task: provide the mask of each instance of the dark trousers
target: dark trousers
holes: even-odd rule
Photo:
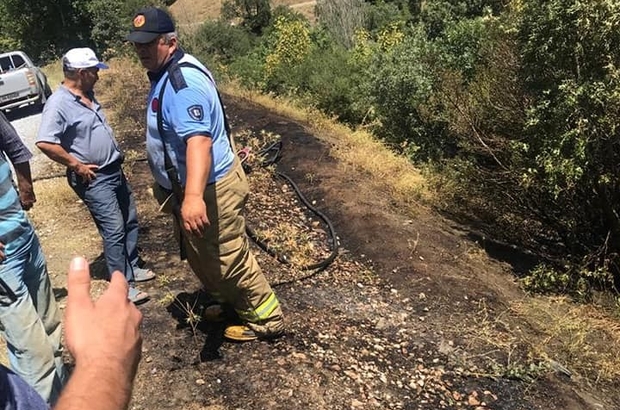
[[[138,226],[137,213],[133,194],[120,165],[113,165],[96,172],[96,178],[89,183],[84,183],[81,177],[69,170],[67,174],[69,184],[88,208],[93,218],[104,243],[104,253],[109,274],[117,270],[123,273],[129,282],[133,282],[134,278],[133,270],[138,267],[138,253],[137,249],[138,233]]]

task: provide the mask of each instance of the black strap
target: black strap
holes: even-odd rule
[[[178,63],[178,67],[188,67],[193,68],[198,70],[206,76],[213,85],[216,91],[218,97],[218,101],[222,110],[223,115],[224,119],[224,123],[225,129],[230,140],[231,136],[230,127],[228,122],[226,113],[224,105],[223,105],[221,96],[214,81],[208,73],[200,67],[196,65],[189,62],[183,62],[179,64]]]
[[[162,140],[164,155],[164,162],[165,168],[172,186],[172,191],[177,197],[180,203],[183,197],[182,188],[178,177],[178,173],[167,151],[164,139],[163,118],[162,109],[163,111],[163,98],[167,82],[169,81],[171,70],[177,67],[190,67],[198,70],[206,76],[213,85],[216,91],[218,97],[218,101],[222,110],[224,121],[225,130],[230,142],[231,148],[233,150],[232,137],[229,124],[224,106],[219,92],[214,81],[208,73],[200,67],[189,62],[183,62],[179,64],[173,64],[167,69],[168,73],[161,87],[158,98],[157,111],[157,123],[158,131]]]
[[[162,143],[164,155],[164,162],[165,170],[171,183],[172,191],[180,204],[183,198],[183,191],[178,177],[178,173],[169,155],[164,138],[164,133],[162,109],[162,102],[166,84],[169,79],[169,76],[165,78],[159,93],[157,108],[157,127]]]

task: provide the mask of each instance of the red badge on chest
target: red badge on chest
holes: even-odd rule
[[[159,107],[159,102],[158,98],[154,98],[151,103],[151,108],[153,112],[157,112],[157,111]]]

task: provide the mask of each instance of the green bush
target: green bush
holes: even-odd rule
[[[442,157],[450,142],[443,131],[443,125],[432,118],[429,122],[423,112],[434,91],[438,79],[437,71],[433,65],[434,55],[432,44],[428,42],[423,31],[419,29],[393,43],[379,37],[364,76],[368,78],[363,90],[372,108],[376,133],[395,147],[409,145],[411,153],[415,153],[414,160],[425,160]]]
[[[548,225],[553,228],[574,258],[587,258],[592,264],[590,271],[615,265],[620,246],[620,133],[618,123],[620,116],[620,69],[616,66],[620,58],[620,4],[614,1],[600,0],[543,1],[530,0],[524,2],[519,34],[523,47],[523,79],[531,100],[528,113],[523,149],[527,151],[527,188],[530,195],[537,199],[536,206],[545,211]]]
[[[224,21],[218,20],[205,22],[192,37],[190,41],[192,47],[188,50],[194,54],[204,56],[209,56],[209,58],[224,64],[229,64],[237,58],[248,54],[253,50],[255,38],[248,32],[241,27],[232,25]]]

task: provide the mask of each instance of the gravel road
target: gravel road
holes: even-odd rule
[[[35,145],[36,136],[41,122],[41,113],[33,113],[29,112],[23,112],[23,116],[11,118],[11,122],[26,145],[30,149],[33,154],[33,158],[31,161],[31,167],[33,175],[35,179],[49,174],[48,170],[52,163]]]

